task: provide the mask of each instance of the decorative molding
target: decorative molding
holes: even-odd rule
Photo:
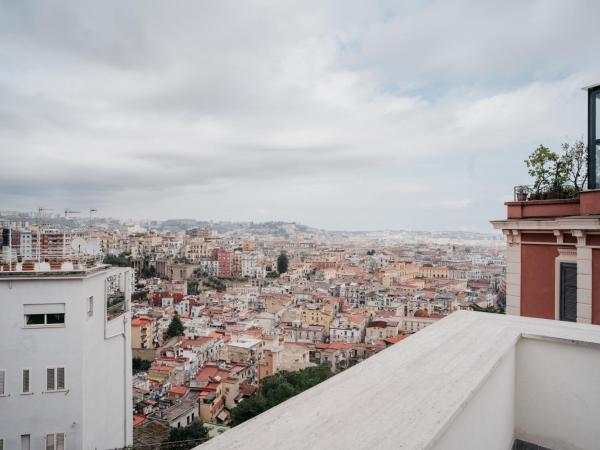
[[[570,259],[574,259],[574,261],[577,257],[577,249],[573,247],[558,247],[559,257],[564,257],[565,259],[569,258]]]
[[[556,230],[556,228],[553,232],[554,236],[556,236],[556,243],[559,244],[563,244],[563,237],[564,239],[563,232],[560,230]]]

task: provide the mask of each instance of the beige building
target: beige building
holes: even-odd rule
[[[153,349],[159,347],[161,343],[161,338],[160,333],[159,322],[148,317],[140,317],[132,319],[131,324],[131,340],[133,349]]]

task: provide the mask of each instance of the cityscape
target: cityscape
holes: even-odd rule
[[[400,2],[347,0],[214,2],[0,0],[0,450],[483,450],[600,450],[600,65],[597,57],[599,4],[583,1]]]
[[[184,220],[126,222],[93,216],[66,209],[63,215],[41,207],[34,212],[0,211],[2,227],[2,259],[0,273],[65,277],[81,272],[84,280],[97,270],[106,280],[106,314],[94,310],[102,305],[86,304],[88,321],[94,318],[126,336],[131,348],[122,349],[120,341],[102,344],[115,360],[128,359],[125,370],[132,370],[130,398],[119,400],[131,406],[134,449],[169,441],[170,429],[184,429],[200,419],[215,436],[255,415],[246,409],[262,381],[279,373],[296,372],[327,367],[322,379],[347,369],[458,310],[505,311],[506,302],[504,237],[500,233],[379,231],[361,232],[330,232],[294,223],[206,223]],[[25,329],[64,326],[66,305],[26,306]],[[83,340],[77,352],[98,354],[97,341]],[[66,390],[64,367],[53,377],[58,391]],[[102,298],[104,293],[91,290],[88,303]],[[27,371],[28,383],[39,382],[38,375]],[[122,316],[130,315],[129,330],[123,330]]]

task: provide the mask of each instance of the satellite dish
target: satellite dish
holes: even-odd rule
[[[99,239],[85,239],[81,237],[74,237],[71,242],[71,246],[74,251],[76,255],[97,256],[101,254],[101,247]]]

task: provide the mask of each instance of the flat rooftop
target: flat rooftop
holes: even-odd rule
[[[12,266],[10,270],[0,270],[0,281],[5,280],[23,279],[42,278],[46,279],[51,278],[79,278],[88,276],[105,271],[113,267],[112,265],[98,263],[92,266],[78,265],[68,262],[63,263],[60,269],[52,269],[49,263],[40,263],[36,262],[31,270],[23,270],[22,263],[18,263]]]
[[[488,449],[509,450],[517,439],[549,448],[596,448],[600,438],[600,428],[597,421],[600,416],[600,326],[473,312],[456,312],[355,366],[213,439],[197,448],[201,450],[222,449],[398,449]]]

